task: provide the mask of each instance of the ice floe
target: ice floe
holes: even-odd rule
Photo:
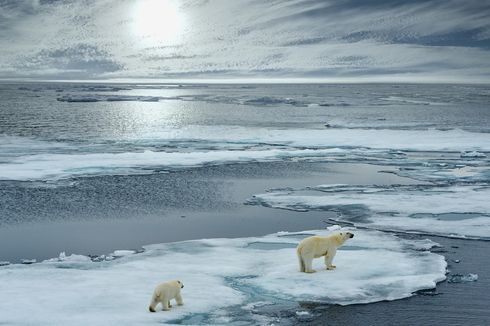
[[[23,259],[22,258],[21,263],[27,265],[36,263],[38,261],[35,259]]]
[[[489,238],[488,231],[490,227],[490,187],[485,185],[435,186],[424,185],[396,186],[362,186],[340,185],[323,185],[304,190],[273,191],[268,193],[256,195],[248,202],[269,207],[288,209],[301,211],[314,210],[322,210],[338,212],[336,220],[352,222],[359,226],[365,226],[373,228],[435,234],[453,237]]]
[[[98,102],[105,101],[109,102],[124,101],[128,101],[151,102],[158,102],[162,97],[148,96],[142,96],[120,95],[63,95],[65,96],[58,97],[56,101],[65,102]]]
[[[471,273],[466,275],[460,274],[453,274],[448,277],[448,283],[462,283],[473,282],[478,280],[478,274],[471,274]]]
[[[10,325],[41,324],[46,325],[100,325],[115,324],[132,325],[164,323],[169,324],[238,324],[246,318],[254,320],[257,316],[251,312],[259,301],[272,305],[285,301],[311,301],[346,305],[398,299],[408,297],[418,290],[434,288],[436,283],[445,279],[446,263],[443,256],[414,248],[427,247],[427,243],[401,239],[395,236],[375,231],[353,230],[356,236],[351,243],[339,250],[335,259],[337,267],[335,271],[324,270],[322,260],[315,260],[314,267],[319,271],[313,275],[298,272],[295,246],[303,237],[313,234],[328,234],[328,230],[292,233],[283,232],[262,237],[227,239],[208,239],[146,246],[143,253],[128,255],[112,261],[95,262],[77,258],[75,263],[64,254],[56,259],[30,265],[14,264],[0,267],[0,322]],[[185,305],[173,308],[171,312],[149,313],[147,309],[153,288],[162,281],[176,278],[183,280],[185,287],[182,292]],[[26,293],[35,293],[35,299],[26,299]],[[261,243],[260,248],[254,247],[253,243]]]
[[[17,157],[8,163],[0,164],[0,180],[22,180],[59,179],[79,176],[98,175],[134,174],[148,174],[160,169],[182,168],[199,166],[256,161],[275,161],[297,157],[299,158],[321,156],[342,152],[344,150],[336,149],[312,150],[290,150],[272,149],[274,150],[244,151],[218,151],[173,152],[153,151],[118,153],[57,154],[45,154]]]
[[[460,157],[465,158],[485,158],[486,156],[486,154],[476,151],[463,151],[462,153],[461,151]]]
[[[383,149],[417,151],[490,151],[490,135],[483,133],[478,133],[455,129],[445,131],[434,129],[419,130],[363,129],[330,128],[312,129],[280,129],[236,126],[204,126],[196,125],[173,129],[163,130],[149,133],[144,137],[159,139],[181,139],[220,142],[231,142],[253,144],[285,145],[306,148],[329,148],[333,147]]]
[[[431,130],[420,131],[406,130],[292,129],[250,128],[235,126],[188,126],[179,128],[166,128],[116,142],[109,139],[103,139],[98,143],[89,145],[36,140],[20,137],[0,137],[0,179],[11,180],[57,179],[88,175],[131,174],[151,173],[156,170],[176,168],[188,168],[210,164],[230,164],[239,162],[270,161],[297,159],[376,163],[402,166],[397,175],[430,179],[444,179],[455,177],[465,163],[484,167],[489,165],[480,154],[480,160],[472,160],[456,157],[454,154],[462,150],[478,153],[490,152],[490,138],[488,134],[474,133],[456,129],[447,131]],[[415,152],[436,151],[441,157],[429,160],[425,157],[415,157]],[[482,179],[479,171],[472,179]],[[446,157],[440,153],[448,153]]]

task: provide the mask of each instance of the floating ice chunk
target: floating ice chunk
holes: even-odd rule
[[[60,252],[59,257],[46,260],[43,262],[62,262],[79,263],[90,262],[92,261],[90,257],[82,255],[72,254],[67,256],[65,252]]]
[[[298,316],[307,316],[311,314],[307,311],[297,311],[296,314]]]
[[[475,151],[462,151],[460,155],[461,158],[485,158],[486,156],[487,155],[481,152]]]
[[[22,259],[21,262],[23,264],[27,264],[25,265],[32,264],[33,264],[37,262],[37,260],[35,259]]]
[[[101,100],[97,98],[96,97],[82,96],[76,96],[78,97],[70,96],[61,96],[63,97],[58,97],[57,100],[61,102],[97,102]]]
[[[454,274],[449,276],[448,279],[448,283],[460,283],[473,282],[478,280],[478,274],[471,274],[471,273],[466,275],[460,274]]]
[[[296,314],[296,319],[301,322],[306,322],[315,320],[314,319],[314,315],[307,311],[296,311],[295,316]]]
[[[257,308],[272,305],[274,305],[274,303],[270,301],[260,301],[256,302],[252,302],[247,304],[242,307],[242,309],[247,310],[253,310]]]
[[[137,251],[133,250],[116,250],[110,255],[117,257],[121,257],[131,255],[135,253]]]
[[[422,105],[444,105],[447,103],[437,102],[433,101],[416,99],[403,97],[395,96],[389,96],[385,98],[381,98],[381,100],[398,102],[399,103],[409,104]]]
[[[262,97],[254,98],[243,101],[243,104],[250,105],[260,106],[263,105],[263,106],[270,105],[287,104],[295,106],[305,106],[308,104],[307,103],[293,99],[294,98],[281,98],[265,96],[266,97]]]
[[[10,265],[10,262],[8,261],[0,261],[0,266],[5,266]]]
[[[298,272],[295,248],[291,247],[274,250],[265,250],[249,247],[253,242],[299,243],[302,232],[296,232],[287,238],[285,233],[259,237],[228,239],[207,239],[146,246],[141,254],[127,256],[123,259],[96,263],[87,261],[59,268],[59,263],[45,262],[28,266],[13,265],[0,269],[0,307],[2,322],[9,325],[37,324],[42,325],[87,325],[167,323],[186,324],[193,320],[200,324],[215,324],[225,321],[231,323],[237,318],[243,323],[245,311],[258,308],[260,301],[275,302],[306,300],[326,303],[353,304],[397,299],[411,296],[415,291],[435,287],[436,283],[445,279],[446,263],[442,256],[429,252],[414,251],[409,248],[411,241],[375,231],[354,230],[356,235],[351,244],[356,250],[347,248],[339,250],[335,259],[337,271],[325,271],[322,260],[315,260],[314,267],[319,271],[313,275]],[[185,305],[172,308],[172,312],[151,314],[147,310],[152,291],[162,281],[176,278],[182,280],[186,286],[182,291]],[[25,300],[26,291],[36,294],[37,300]],[[328,234],[328,230],[318,230],[305,233]],[[219,293],[219,300],[210,299],[210,294]],[[250,312],[249,320],[254,321],[254,314]]]

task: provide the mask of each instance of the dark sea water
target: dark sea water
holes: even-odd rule
[[[490,322],[490,315],[481,305],[488,300],[488,245],[490,224],[490,85],[343,84],[339,85],[201,85],[42,83],[10,84],[0,83],[0,261],[13,263],[2,268],[14,274],[21,259],[46,260],[62,252],[99,257],[119,249],[139,250],[145,245],[196,239],[254,237],[285,231],[319,230],[335,222],[376,236],[379,229],[397,241],[421,241],[428,238],[443,245],[438,254],[446,257],[449,279],[455,274],[479,274],[478,281],[466,283],[440,283],[436,289],[402,300],[361,305],[356,304],[409,296],[397,288],[388,291],[381,285],[367,294],[367,301],[360,300],[357,294],[343,302],[328,296],[311,304],[301,295],[263,297],[267,293],[235,280],[229,286],[250,297],[242,303],[251,307],[243,317],[236,306],[222,308],[223,314],[207,312],[188,315],[172,322],[188,324],[309,324],[362,325],[366,324],[437,325],[483,325]],[[420,253],[402,246],[404,258],[414,257]],[[469,304],[457,304],[460,297]],[[375,240],[366,243],[369,251]],[[415,273],[429,274],[421,268]]]

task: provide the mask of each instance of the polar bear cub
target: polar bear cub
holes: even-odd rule
[[[165,282],[157,286],[154,291],[149,308],[149,312],[156,312],[155,307],[161,302],[164,311],[168,311],[171,306],[170,300],[175,299],[178,305],[183,305],[183,301],[182,297],[180,293],[181,289],[184,287],[183,283],[178,280],[174,280]]]
[[[339,247],[347,240],[355,236],[349,232],[339,232],[341,233],[336,233],[329,236],[314,236],[308,237],[302,240],[297,247],[297,254],[299,261],[301,272],[310,273],[317,272],[312,269],[312,263],[314,258],[325,256],[325,263],[327,271],[337,268],[332,263],[334,257],[337,249]]]

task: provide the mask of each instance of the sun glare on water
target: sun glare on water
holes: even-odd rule
[[[153,43],[160,43],[171,44],[176,42],[179,38],[182,32],[183,22],[183,18],[175,1],[169,0],[140,0],[135,3],[133,20],[134,24],[134,32],[136,36]]]

